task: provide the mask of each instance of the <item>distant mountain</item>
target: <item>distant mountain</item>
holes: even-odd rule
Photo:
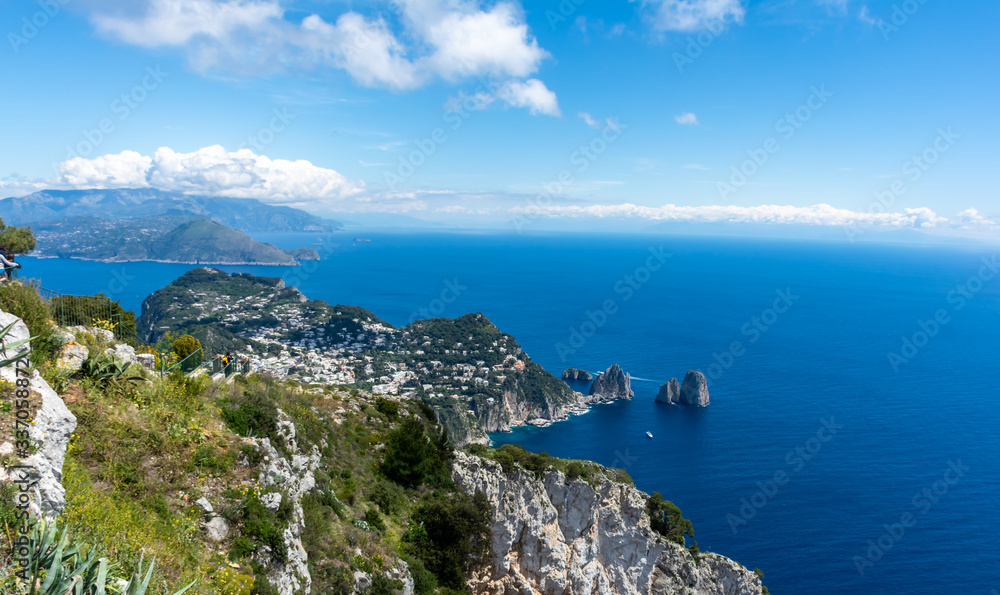
[[[119,220],[88,217],[80,217],[37,223],[34,229],[38,239],[36,255],[118,262],[123,261],[150,260],[202,264],[242,264],[297,265],[296,260],[317,260],[319,256],[314,249],[304,248],[293,251],[284,251],[270,244],[258,242],[243,232],[232,229],[214,220],[196,219],[183,215],[162,215]]]
[[[90,189],[86,190],[47,190],[20,197],[0,199],[0,216],[7,224],[18,225],[75,217],[91,217],[114,219],[168,215],[184,215],[207,219],[214,219],[233,229],[249,232],[325,232],[341,229],[339,222],[320,218],[302,210],[289,207],[269,205],[254,199],[194,196],[151,189]]]

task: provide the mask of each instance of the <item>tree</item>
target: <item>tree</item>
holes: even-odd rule
[[[670,501],[665,501],[659,492],[653,492],[647,503],[647,510],[650,515],[650,524],[653,529],[671,541],[684,546],[686,536],[694,538],[693,526],[690,520],[683,518],[680,509]]]
[[[384,451],[385,455],[380,469],[386,477],[406,487],[414,488],[426,482],[436,485],[448,484],[450,461],[454,453],[445,430],[429,437],[423,424],[415,419],[410,418],[405,420],[388,435]]]
[[[174,341],[172,347],[173,352],[177,355],[178,360],[182,360],[202,348],[201,347],[200,341],[196,338],[190,335],[183,335]]]
[[[7,226],[0,218],[0,244],[5,245],[10,252],[25,254],[31,252],[36,246],[36,241],[30,226],[22,227]]]
[[[444,496],[436,493],[426,498],[417,506],[412,518],[414,523],[404,536],[404,547],[410,554],[420,558],[437,577],[440,585],[466,593],[466,578],[472,570],[486,563],[490,550],[490,525],[491,507],[486,497],[480,490],[473,496],[459,492]]]

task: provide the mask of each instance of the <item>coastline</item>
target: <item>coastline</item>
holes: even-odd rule
[[[36,255],[35,254],[24,255],[40,259],[66,259],[88,261],[92,262],[113,263],[152,262],[170,264],[185,264],[203,266],[215,265],[228,266],[284,266],[291,267],[302,266],[301,262],[297,260],[291,264],[287,263],[259,262],[236,262],[214,261],[209,262],[201,261],[189,261],[154,259],[109,259],[91,258],[75,256],[63,256],[40,254]]]

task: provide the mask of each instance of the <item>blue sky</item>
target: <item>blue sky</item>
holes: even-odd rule
[[[718,0],[479,2],[475,0],[402,0],[395,2],[248,0],[17,0],[0,15],[3,137],[0,149],[0,196],[23,195],[42,188],[149,186],[194,193],[246,196],[323,213],[393,212],[431,220],[493,221],[622,217],[647,221],[751,221],[920,227],[994,234],[1000,212],[993,172],[1000,132],[1000,43],[993,31],[1000,9],[995,2],[796,0],[757,2]]]

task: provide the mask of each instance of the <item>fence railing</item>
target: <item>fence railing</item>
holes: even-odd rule
[[[248,375],[250,372],[250,360],[248,357],[238,358],[231,358],[227,365],[223,360],[223,356],[216,355],[210,363],[211,374],[223,373],[227,377],[236,374],[241,374]]]
[[[125,329],[122,312],[115,309],[115,302],[110,298],[101,294],[90,296],[68,295],[55,292],[39,286],[38,291],[43,300],[49,305],[50,314],[55,322],[64,327],[73,326],[79,326],[103,328],[114,333],[116,339],[125,340],[131,335],[135,335],[133,328]]]
[[[161,375],[165,375],[169,374],[173,371],[178,369],[183,373],[187,374],[198,368],[202,363],[202,349],[198,348],[192,353],[187,356],[183,359],[168,367],[163,367],[161,370]]]

